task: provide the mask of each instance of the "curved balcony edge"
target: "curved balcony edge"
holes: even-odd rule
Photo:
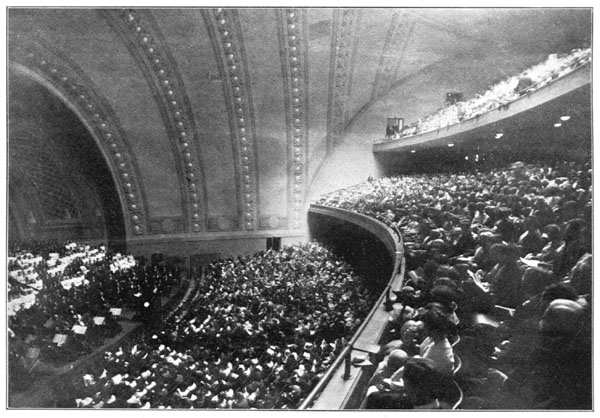
[[[423,146],[438,146],[445,143],[451,139],[455,139],[468,132],[484,128],[495,123],[505,120],[524,112],[528,111],[576,90],[591,84],[591,64],[586,64],[546,85],[535,91],[521,97],[514,101],[502,105],[477,116],[456,124],[412,136],[381,142],[374,143],[372,149],[373,153],[383,153],[404,152],[408,147]]]
[[[363,214],[344,209],[336,208],[312,203],[309,208],[309,213],[313,213],[332,217],[342,221],[350,222],[378,237],[386,247],[393,258],[398,250],[402,251],[402,245],[401,238],[390,228],[382,222]]]
[[[339,221],[345,222],[369,232],[385,246],[391,258],[394,262],[393,271],[385,289],[345,348],[298,409],[327,410],[358,409],[364,396],[367,384],[377,364],[373,362],[372,366],[362,367],[346,364],[352,355],[369,353],[374,354],[373,349],[378,347],[387,328],[389,312],[385,309],[385,303],[388,299],[391,290],[400,288],[403,281],[405,266],[402,238],[384,223],[362,214],[343,209],[329,207],[316,204],[310,204],[309,213],[331,217]]]

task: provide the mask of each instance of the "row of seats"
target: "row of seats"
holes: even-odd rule
[[[591,48],[577,49],[566,55],[551,54],[546,61],[530,68],[515,76],[510,77],[494,85],[484,92],[464,101],[458,102],[439,109],[433,113],[405,127],[395,135],[387,135],[386,140],[403,138],[441,129],[479,116],[485,113],[511,103],[523,95],[541,88],[591,61]]]
[[[196,277],[196,294],[161,323],[155,323],[139,338],[122,345],[117,351],[108,353],[103,362],[84,376],[84,384],[74,393],[73,406],[96,408],[136,408],[285,409],[296,408],[328,369],[367,314],[382,290],[374,291],[366,287],[348,264],[317,243],[307,243],[275,251],[271,250],[250,256],[223,259],[206,267],[201,277]]]
[[[462,367],[462,360],[452,349],[460,341],[453,315],[448,311],[448,307],[440,303],[433,302],[421,307],[416,313],[412,307],[407,311],[408,304],[398,304],[395,308],[401,310],[395,312],[390,318],[390,325],[404,328],[404,339],[395,339],[387,342],[378,353],[382,358],[368,384],[368,388],[361,409],[458,409],[463,401],[463,392],[455,377]],[[410,311],[411,320],[402,321]]]
[[[472,409],[589,409],[591,405],[591,323],[590,314],[591,292],[591,169],[588,163],[518,163],[487,172],[406,176],[373,180],[361,185],[325,196],[317,203],[361,212],[383,221],[400,232],[404,240],[407,268],[404,288],[396,290],[391,313],[386,355],[402,350],[410,356],[423,356],[421,351],[428,328],[425,318],[432,306],[442,311],[455,326],[461,341],[450,350],[444,342],[446,359],[458,354],[462,360],[461,372],[455,377],[464,392],[463,408]]]

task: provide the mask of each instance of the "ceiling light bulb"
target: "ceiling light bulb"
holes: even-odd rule
[[[554,127],[558,127],[557,128],[562,126],[562,123],[556,123],[555,122]]]
[[[500,139],[503,135],[503,133],[496,133],[495,138],[496,139]]]
[[[446,145],[449,147],[453,147],[454,145],[454,143],[450,143]]]
[[[563,121],[567,121],[572,117],[568,115],[563,115],[565,116],[561,116],[560,119]]]
[[[416,151],[415,150],[411,150],[411,153],[415,153]]]

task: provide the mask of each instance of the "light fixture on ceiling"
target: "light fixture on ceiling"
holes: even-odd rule
[[[469,160],[469,156],[467,155],[465,155],[464,159],[468,161]]]
[[[413,149],[412,151],[411,149],[411,153],[415,153],[417,151]]]
[[[562,126],[562,123],[555,123],[554,126],[555,127],[557,128]]]
[[[450,143],[446,145],[449,147],[453,147],[454,145],[454,143]]]
[[[568,115],[563,115],[565,116],[561,116],[560,119],[563,121],[567,121],[572,117]]]
[[[499,132],[495,134],[495,139],[499,139],[503,137],[504,134],[501,132]]]

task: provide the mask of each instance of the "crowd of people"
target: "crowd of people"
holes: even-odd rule
[[[403,236],[407,270],[403,287],[394,292],[389,331],[382,352],[384,357],[372,381],[366,407],[389,407],[389,393],[398,387],[403,394],[414,392],[415,383],[406,380],[411,373],[407,358],[420,362],[419,369],[446,375],[455,368],[455,358],[461,358],[462,369],[453,379],[459,382],[464,394],[463,409],[592,409],[591,356],[592,244],[591,167],[589,163],[564,162],[555,164],[517,162],[507,167],[484,172],[405,176],[379,179],[324,196],[317,203],[360,212],[375,217],[397,230]],[[443,391],[451,385],[447,382],[445,388],[435,384],[420,386],[421,400],[429,407],[444,407]],[[391,396],[393,406],[406,401],[406,397]]]
[[[379,294],[368,289],[348,264],[317,243],[308,243],[259,253],[251,256],[224,259],[207,266],[199,279],[194,296],[175,311],[171,317],[147,330],[141,337],[106,355],[98,369],[89,371],[74,403],[79,407],[102,408],[137,408],[284,409],[297,407],[327,370],[371,309]]]
[[[321,197],[317,203],[363,213],[386,223],[402,237],[407,270],[402,287],[391,292],[389,322],[376,370],[370,382],[364,405],[368,408],[454,408],[457,386],[462,389],[462,409],[592,409],[591,354],[592,246],[591,164],[575,162],[547,163],[517,163],[483,172],[401,176],[374,180]],[[168,316],[156,320],[156,301],[168,293],[178,278],[178,270],[98,249],[72,244],[36,254],[23,248],[9,255],[9,301],[16,301],[9,312],[9,373],[11,390],[19,390],[36,370],[43,371],[42,363],[59,364],[85,354],[119,331],[118,308],[131,308],[145,324],[142,334],[122,342],[116,351],[107,352],[102,361],[89,365],[64,407],[127,408],[292,409],[298,407],[346,345],[382,291],[365,285],[346,263],[315,242],[241,257],[223,259],[207,266],[194,280],[194,292]]]
[[[476,95],[470,99],[450,104],[415,122],[407,125],[394,135],[387,135],[386,140],[399,139],[445,128],[479,116],[490,111],[506,105],[518,99],[522,96],[545,86],[558,78],[563,76],[586,64],[591,61],[591,48],[573,50],[570,54],[551,54],[545,62],[536,65],[515,76],[510,77],[494,85],[484,92]]]
[[[156,300],[161,297],[168,296],[173,286],[179,283],[179,271],[175,268],[141,262],[131,256],[108,252],[104,246],[92,248],[88,245],[68,244],[60,246],[52,245],[41,252],[47,256],[38,255],[20,244],[17,251],[9,253],[8,290],[8,339],[11,388],[17,391],[26,388],[37,374],[54,373],[66,364],[88,354],[121,331],[120,321],[126,310],[139,317],[130,319],[145,320],[156,308]]]

